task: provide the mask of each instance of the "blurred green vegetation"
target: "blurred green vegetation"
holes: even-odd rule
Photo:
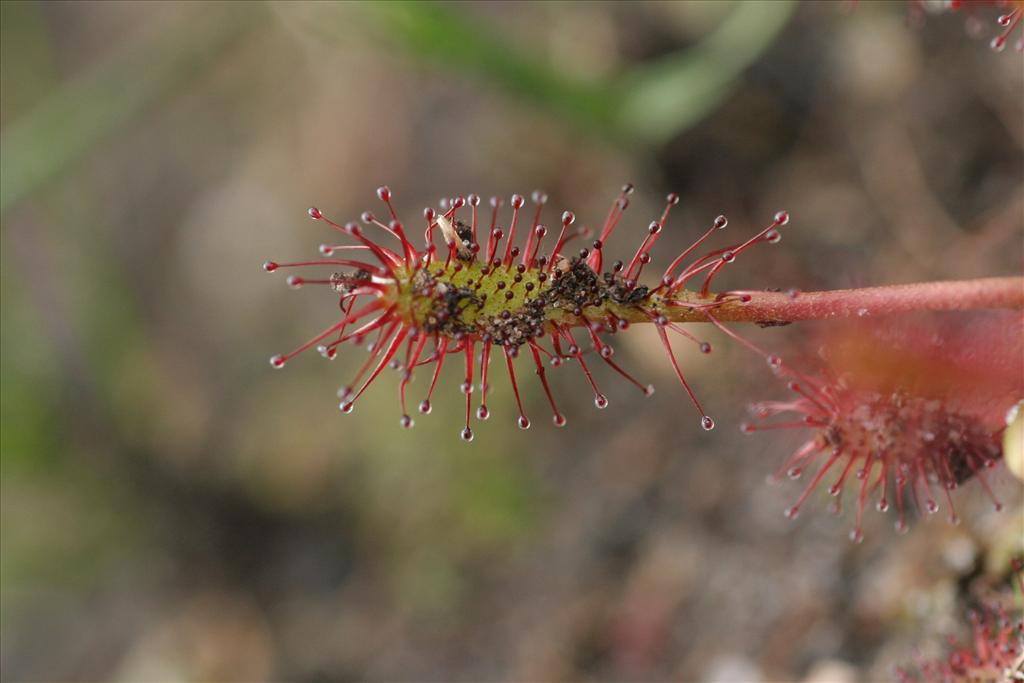
[[[422,2],[391,2],[366,4],[362,7],[377,25],[380,40],[390,41],[419,59],[426,59],[443,67],[472,73],[488,85],[503,87],[527,100],[534,101],[576,125],[586,126],[595,134],[626,143],[664,143],[713,111],[736,81],[737,76],[771,44],[795,9],[796,2],[781,0],[777,2],[734,3],[718,29],[692,47],[601,80],[584,80],[559,71],[558,66],[518,49],[496,29],[474,20],[466,7]],[[329,35],[333,25],[328,12],[316,25]]]
[[[92,448],[101,446],[68,431],[67,412],[77,410],[67,388],[77,382],[104,382],[88,393],[98,403],[82,411],[118,412],[116,385],[124,371],[123,360],[143,345],[135,301],[110,256],[113,236],[102,224],[96,201],[73,184],[50,185],[47,200],[34,208],[44,220],[60,227],[59,232],[48,237],[50,254],[62,255],[61,240],[79,244],[73,260],[61,258],[41,288],[36,284],[8,238],[6,216],[0,282],[4,324],[0,330],[3,348],[0,390],[0,460],[2,503],[0,580],[5,619],[16,587],[49,582],[86,588],[94,585],[113,565],[139,553],[138,517],[123,515],[125,508],[142,512],[144,507],[131,491],[117,485],[90,461]],[[113,131],[119,119],[134,114],[117,103],[106,109],[98,101],[140,79],[137,65],[104,84],[63,86],[57,78],[49,33],[44,30],[40,3],[14,2],[2,4],[3,46],[3,147],[2,194],[5,207],[72,163],[94,145],[100,133]],[[61,288],[78,290],[68,307]],[[90,235],[94,239],[78,242],[75,233]]]
[[[389,41],[415,58],[473,74],[487,85],[498,86],[540,105],[593,132],[625,144],[663,144],[714,110],[736,83],[738,75],[772,44],[796,7],[795,0],[780,0],[772,2],[723,3],[727,13],[717,28],[697,44],[648,63],[632,66],[607,79],[587,80],[573,76],[519,47],[512,35],[474,19],[466,5],[408,1],[366,4],[361,7],[377,24],[379,40]],[[316,25],[329,36],[334,25],[328,8]]]

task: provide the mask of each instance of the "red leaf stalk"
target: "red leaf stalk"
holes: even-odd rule
[[[813,292],[730,292],[717,298],[729,298],[714,309],[714,319],[726,322],[750,322],[773,323],[888,315],[918,311],[959,311],[989,309],[1024,309],[1024,277],[1012,276],[953,281],[945,281]],[[665,314],[675,322],[709,322],[706,309],[678,308]],[[704,298],[694,296],[689,302],[696,304],[713,302],[716,297]],[[639,317],[633,322],[646,322]]]

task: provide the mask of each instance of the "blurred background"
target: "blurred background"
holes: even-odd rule
[[[722,288],[822,288],[1020,273],[1024,222],[1024,65],[1019,54],[990,51],[998,9],[930,13],[933,3],[780,2],[316,4],[312,3],[0,2],[2,186],[2,523],[0,527],[0,661],[4,680],[228,681],[465,680],[879,681],[936,635],[957,631],[964,581],[984,568],[999,538],[1021,532],[1020,510],[994,514],[976,483],[957,493],[960,527],[936,519],[895,536],[892,515],[869,514],[862,545],[849,543],[850,515],[828,515],[823,491],[794,522],[782,517],[803,486],[764,483],[805,434],[739,434],[747,402],[785,395],[763,363],[713,330],[695,330],[716,345],[711,357],[679,344],[682,366],[719,427],[704,433],[650,330],[637,326],[617,338],[621,363],[660,390],[646,401],[605,367],[596,372],[612,406],[600,412],[576,367],[549,374],[570,424],[551,428],[541,387],[523,381],[532,430],[519,431],[507,381],[497,378],[490,421],[474,424],[475,442],[462,443],[457,367],[442,377],[432,414],[401,430],[393,372],[378,380],[351,416],[339,414],[335,393],[366,356],[350,346],[331,363],[311,353],[274,372],[267,357],[292,348],[336,319],[336,296],[324,289],[291,290],[259,264],[312,257],[330,234],[304,214],[310,204],[342,222],[379,207],[373,190],[386,182],[408,222],[446,195],[549,192],[549,221],[569,207],[587,224],[599,223],[623,182],[638,186],[612,251],[625,254],[673,190],[682,197],[654,259],[662,267],[722,212],[733,238],[754,233],[781,207],[793,215],[781,244],[751,250],[717,281]],[[810,353],[816,324],[745,330],[754,341],[785,354]],[[997,472],[996,491],[1013,510],[1021,487]],[[426,389],[422,375],[410,387],[414,403]]]

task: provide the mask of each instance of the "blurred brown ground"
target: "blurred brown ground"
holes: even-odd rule
[[[605,137],[460,67],[427,62],[398,43],[364,5],[4,2],[2,10],[2,138],[112,59],[125,65],[124,88],[162,80],[145,66],[155,49],[202,39],[212,45],[158,94],[4,210],[2,230],[2,554],[0,660],[4,680],[360,680],[881,681],[921,643],[956,626],[964,586],[1020,528],[1020,486],[1004,476],[996,489],[1011,511],[994,515],[976,484],[956,494],[962,525],[918,521],[906,538],[892,533],[893,515],[869,514],[862,546],[847,542],[850,518],[827,515],[822,495],[793,523],[781,515],[801,486],[764,484],[801,436],[783,433],[744,438],[736,428],[749,401],[783,394],[763,363],[712,330],[697,330],[716,345],[709,358],[680,343],[680,361],[719,427],[704,433],[650,330],[635,328],[616,339],[622,363],[659,387],[646,401],[610,372],[597,371],[612,406],[598,412],[576,367],[550,373],[570,423],[563,431],[550,428],[540,387],[524,380],[533,429],[516,430],[510,392],[498,378],[490,422],[480,423],[472,446],[458,440],[461,401],[455,369],[442,378],[433,413],[401,431],[393,373],[384,376],[350,417],[338,413],[334,393],[364,357],[352,347],[330,364],[311,353],[274,372],[265,359],[308,338],[338,314],[331,294],[310,288],[295,292],[258,269],[262,260],[309,257],[330,236],[303,214],[310,204],[344,221],[375,205],[374,188],[387,182],[408,221],[444,195],[549,192],[549,220],[569,206],[587,223],[599,222],[622,182],[639,188],[612,250],[630,251],[670,190],[683,196],[654,258],[662,266],[721,212],[736,236],[758,229],[781,207],[794,216],[780,245],[749,251],[721,276],[721,287],[810,289],[1020,273],[1024,224],[1024,67],[1019,55],[992,53],[962,15],[937,15],[908,28],[904,3],[806,3],[709,115],[658,144]],[[445,6],[555,68],[588,82],[694,45],[732,9],[725,3],[494,4]],[[753,340],[785,354],[811,354],[817,327],[808,324],[747,332]],[[29,157],[60,157],[67,144],[56,134]],[[82,106],[75,118],[86,124],[98,109]],[[995,13],[974,18],[989,32]]]

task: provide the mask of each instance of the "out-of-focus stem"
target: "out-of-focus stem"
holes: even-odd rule
[[[969,280],[932,282],[829,291],[796,293],[748,291],[700,297],[697,293],[681,292],[676,297],[682,304],[664,308],[662,312],[669,319],[678,322],[708,322],[706,312],[710,311],[716,320],[727,322],[782,323],[799,321],[888,315],[916,311],[958,311],[989,309],[1024,309],[1024,277],[999,277]],[[624,317],[632,322],[650,322],[649,318],[636,310],[627,314],[623,311]],[[717,306],[706,306],[725,297]],[[741,301],[749,295],[749,301]]]

